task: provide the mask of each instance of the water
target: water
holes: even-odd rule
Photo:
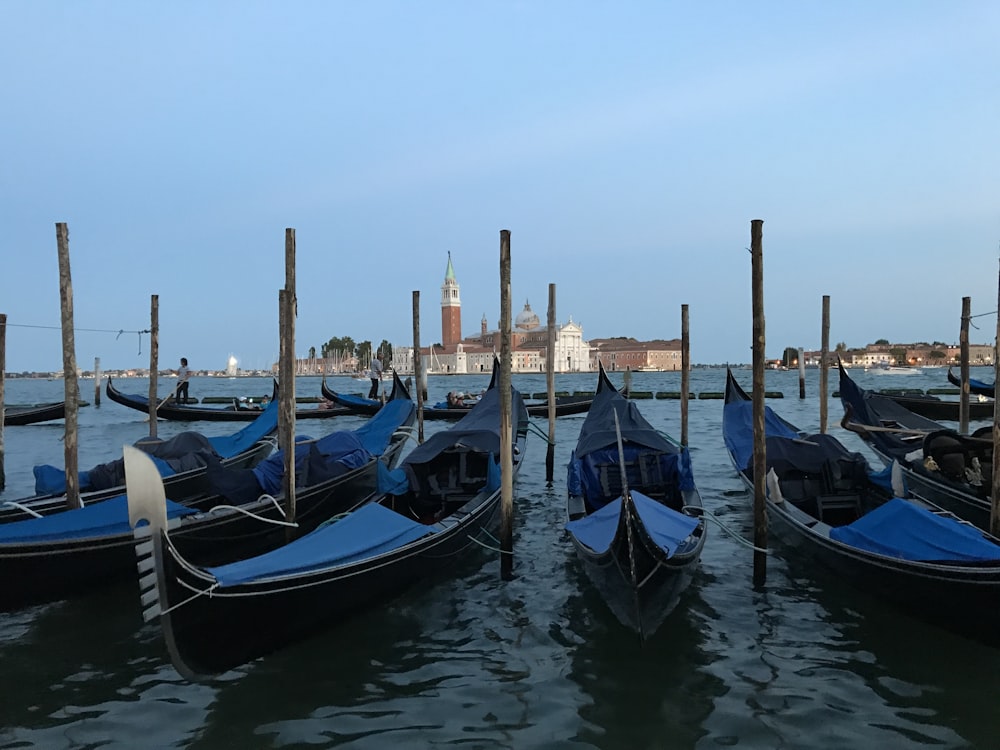
[[[811,569],[778,544],[769,558],[766,588],[752,590],[752,552],[712,525],[698,573],[678,608],[645,647],[622,627],[589,588],[562,529],[565,467],[583,416],[558,419],[555,487],[545,487],[543,441],[532,436],[517,488],[515,581],[500,582],[498,557],[485,550],[449,575],[326,632],[205,684],[186,683],[171,667],[157,627],[141,623],[136,585],[123,585],[86,597],[0,615],[0,748],[135,748],[407,747],[520,748],[997,748],[1000,726],[993,704],[1000,691],[1000,653],[914,620]],[[752,535],[751,506],[724,453],[721,435],[722,400],[690,401],[690,440],[696,477],[707,508],[746,539]],[[87,469],[149,432],[143,415],[105,400],[80,411],[80,466]],[[33,463],[62,463],[62,424],[5,428],[7,500],[31,493]],[[818,429],[817,371],[807,375],[807,399],[799,400],[797,372],[768,372],[767,388],[786,394],[768,403],[803,429]],[[269,391],[269,380],[194,379],[190,395],[259,395]],[[911,377],[855,373],[866,387],[946,387],[943,368]],[[60,382],[7,380],[8,404],[62,398]],[[638,401],[653,425],[678,437],[680,429],[678,400]],[[442,400],[448,389],[477,390],[486,384],[485,376],[430,378],[430,401]],[[679,390],[679,374],[636,373],[634,390]],[[724,370],[694,371],[692,391],[723,391]],[[299,424],[300,432],[317,435],[358,422],[341,418]],[[830,430],[850,446],[864,450],[857,437],[839,428],[840,404],[830,399]],[[558,376],[558,390],[594,389],[595,374]],[[546,390],[542,376],[514,376],[515,385],[528,394]],[[336,377],[330,385],[346,392],[367,392],[367,384]],[[297,383],[298,395],[319,394],[319,379],[306,377]],[[196,423],[208,434],[225,434],[240,425]],[[194,425],[160,422],[157,430],[165,437]],[[119,382],[123,391],[146,393],[146,380]],[[93,382],[82,382],[83,398],[93,400]],[[447,425],[428,422],[428,434]]]

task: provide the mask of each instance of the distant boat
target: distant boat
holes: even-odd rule
[[[890,365],[882,365],[867,368],[868,371],[878,374],[907,375],[915,375],[920,373],[919,369],[913,367]]]
[[[26,425],[65,418],[65,401],[27,405],[16,405],[6,406],[4,410],[4,426]]]
[[[970,393],[977,395],[994,398],[995,390],[995,383],[988,383],[969,377],[969,383]],[[961,381],[960,377],[953,374],[951,367],[949,367],[947,375],[948,381],[957,387],[961,388]]]

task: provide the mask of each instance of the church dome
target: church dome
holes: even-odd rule
[[[540,318],[530,309],[530,304],[526,301],[524,308],[516,317],[515,322],[515,328],[520,329],[528,330],[536,328],[540,326]]]

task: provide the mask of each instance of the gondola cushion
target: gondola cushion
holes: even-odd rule
[[[832,529],[829,534],[832,539],[857,548],[885,556],[913,561],[967,563],[1000,560],[1000,546],[988,540],[981,531],[968,524],[935,514],[907,500],[894,498],[851,524]]]

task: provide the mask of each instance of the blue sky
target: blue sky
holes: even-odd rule
[[[751,359],[750,220],[763,218],[767,351],[776,358],[785,346],[820,347],[822,295],[831,295],[831,342],[958,340],[962,297],[971,296],[974,315],[996,311],[1000,230],[1000,4],[993,2],[504,2],[357,3],[335,2],[5,2],[0,3],[0,144],[0,253],[0,311],[8,315],[7,371],[62,369],[55,222],[69,223],[78,364],[109,369],[149,365],[148,337],[110,332],[148,329],[151,295],[159,295],[161,366],[187,356],[194,368],[222,369],[231,353],[247,368],[267,367],[278,355],[278,291],[284,284],[284,228],[297,229],[297,353],[335,336],[412,344],[411,291],[421,291],[422,343],[440,339],[440,287],[451,250],[463,304],[463,331],[474,334],[484,313],[493,327],[499,316],[499,232],[511,229],[514,315],[528,299],[544,321],[549,283],[557,284],[557,317],[582,323],[585,336],[679,337],[681,304],[690,305],[692,360],[701,364]],[[992,342],[997,318],[984,315],[969,336],[974,343]]]

